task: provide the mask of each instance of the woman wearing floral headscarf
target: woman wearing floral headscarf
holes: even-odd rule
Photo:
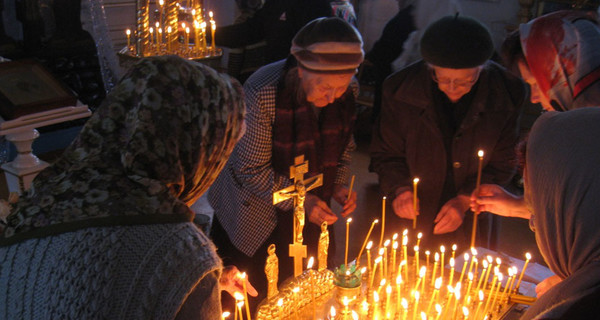
[[[548,111],[563,111],[578,108],[600,105],[600,30],[595,12],[569,11],[559,11],[538,18],[520,26],[519,31],[509,36],[503,45],[503,57],[506,63],[514,70],[516,66],[524,80],[530,84],[532,90],[531,99],[533,103],[540,103]]]
[[[237,83],[207,67],[173,56],[144,59],[134,66],[109,95],[104,103],[86,124],[75,141],[53,165],[41,172],[34,182],[34,191],[17,203],[5,224],[0,225],[0,319],[63,319],[67,318],[154,319],[192,318],[219,319],[221,315],[219,283],[221,262],[208,238],[192,223],[193,213],[188,207],[207,189],[222,168],[242,132],[244,112],[241,89]]]

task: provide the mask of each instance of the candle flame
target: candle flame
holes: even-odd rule
[[[469,259],[470,256],[467,252],[466,254],[465,252],[464,257],[465,262],[467,262]]]
[[[366,270],[367,272],[367,267],[363,267],[361,269],[360,268],[361,274],[365,274]]]
[[[436,262],[438,262],[440,258],[439,254],[437,251],[434,256],[435,263]]]
[[[500,271],[498,274],[498,281],[501,282],[502,282],[503,278],[503,275]]]
[[[385,252],[385,249],[384,248],[380,248],[378,252],[378,253],[381,257]]]
[[[307,269],[311,269],[313,265],[314,262],[314,258],[311,256],[308,261],[307,265]]]
[[[241,309],[244,305],[244,300],[240,300],[240,301],[236,303],[237,307]]]
[[[389,296],[390,293],[391,295],[392,289],[391,285],[388,284],[387,288],[386,286],[386,292]]]
[[[425,254],[428,256],[430,255],[430,251],[428,250],[424,252],[426,253]]]
[[[281,299],[278,299],[277,304],[277,306],[281,307],[283,304],[283,298],[279,298]]]
[[[398,233],[394,233],[392,239],[395,241],[398,237]]]
[[[379,299],[379,296],[377,292],[375,290],[373,293],[373,298],[375,303],[378,303]]]
[[[427,320],[427,314],[425,312],[421,311],[421,319],[423,320]]]
[[[394,242],[393,245],[393,249],[397,249],[399,245],[398,242]]]
[[[382,261],[382,257],[380,255],[379,257],[375,259],[375,263],[380,263]]]
[[[244,300],[244,297],[242,293],[236,291],[235,293],[234,291],[234,296],[235,300]]]
[[[242,273],[238,273],[238,277],[242,279],[245,279],[246,275],[246,272],[240,272]]]
[[[419,250],[419,246],[415,245],[413,248],[415,252],[418,252]]]
[[[500,258],[496,258],[496,263],[497,265],[501,265],[502,260]]]
[[[343,298],[343,302],[342,300],[344,307],[347,307],[349,304],[349,300],[347,296],[344,296]]]
[[[475,256],[479,253],[478,252],[474,247],[470,247],[472,248],[470,249],[473,256]]]
[[[471,271],[470,273],[469,271],[468,276],[469,281],[472,281],[474,277],[473,273]]]
[[[405,310],[408,309],[408,301],[404,298],[402,298],[401,303],[402,306]]]
[[[531,255],[528,251],[526,254],[526,259],[529,260],[530,260],[532,256]]]
[[[371,223],[373,224],[377,224],[379,221],[380,220],[376,219]]]
[[[186,26],[185,22],[181,22],[183,23],[181,24],[183,29],[187,28],[186,27]]]
[[[352,316],[353,320],[359,320],[359,316],[357,312],[353,310],[352,311]]]
[[[167,32],[170,33],[172,32],[172,27],[170,26],[167,27]]]
[[[482,301],[484,300],[484,294],[482,290],[479,290],[478,297],[479,295],[479,300]]]
[[[487,260],[483,260],[483,264],[482,262],[483,266],[484,267],[482,268],[487,269],[489,264],[488,264]]]
[[[452,245],[452,250],[455,251],[456,251],[457,247],[457,245],[455,244]]]
[[[465,306],[463,306],[462,309],[464,315],[466,318],[469,314],[469,309]]]
[[[388,239],[384,242],[384,247],[388,247],[391,241]]]
[[[420,231],[417,236],[418,239],[421,239],[422,238],[422,234]]]
[[[486,258],[491,265],[493,263],[493,259],[489,254]]]
[[[399,285],[403,282],[402,277],[401,275],[398,275],[396,279],[396,284]]]
[[[369,308],[369,303],[365,300],[363,300],[362,305],[363,310],[364,312],[368,312]]]
[[[386,283],[386,279],[385,278],[380,281],[380,286],[383,287],[384,287]]]
[[[420,182],[419,178],[415,178],[414,177],[413,182],[415,185],[418,184],[419,180]]]
[[[231,313],[227,311],[226,311],[222,313],[222,318],[226,318],[230,316]]]
[[[408,238],[407,236],[403,236],[403,238],[402,245],[405,246],[406,246],[408,242]]]
[[[332,306],[331,305],[330,314],[333,319],[336,315],[336,311],[334,306]]]
[[[350,224],[348,223],[352,222],[352,218],[348,218],[347,220],[347,224]]]
[[[155,23],[156,28],[158,28],[160,24],[158,21]]]
[[[419,291],[415,291],[414,294],[415,299],[417,302],[420,298],[420,294]]]
[[[404,229],[403,234],[403,236],[406,236],[408,233],[408,229]]]
[[[300,290],[300,288],[298,287],[294,287],[292,291],[295,293],[298,293]]]
[[[483,150],[479,150],[478,152],[478,156],[480,159],[484,157],[484,152]]]
[[[154,28],[152,27],[150,27],[149,30],[150,33],[152,34],[154,30]]]
[[[129,29],[126,30],[126,35],[131,35],[131,30]]]
[[[164,5],[164,0],[159,0],[159,5],[162,6]]]
[[[370,250],[372,248],[373,242],[371,241],[369,241],[366,247],[367,250]]]
[[[450,258],[450,262],[449,263],[451,267],[454,267],[455,265],[455,260],[454,258]]]
[[[438,277],[435,281],[435,289],[439,290],[441,287],[443,279],[440,277]]]
[[[419,277],[422,278],[424,278],[426,274],[426,266],[422,266],[420,269],[419,273]]]
[[[445,247],[446,246],[442,245],[440,247],[440,252],[445,253]]]
[[[213,11],[209,11],[209,16],[212,20],[213,16]]]
[[[442,306],[440,304],[436,304],[435,307],[437,313],[440,314],[441,314],[442,310]]]

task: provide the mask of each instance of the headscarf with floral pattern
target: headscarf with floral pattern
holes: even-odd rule
[[[526,24],[520,25],[520,37],[524,55],[530,70],[541,90],[551,99],[557,102],[562,110],[568,110],[582,107],[597,106],[600,102],[600,97],[598,93],[600,85],[600,28],[597,23],[595,13],[569,10],[556,12],[539,17]]]
[[[192,221],[193,215],[188,206],[200,197],[220,172],[242,132],[245,111],[241,86],[234,80],[203,65],[174,56],[144,58],[127,73],[84,127],[73,143],[55,163],[40,173],[33,182],[33,191],[17,203],[6,224],[0,224],[0,246],[34,237],[40,237],[87,227]]]

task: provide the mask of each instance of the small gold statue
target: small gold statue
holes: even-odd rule
[[[328,224],[324,221],[321,225],[321,231],[318,243],[318,270],[321,271],[327,268],[328,249],[329,245],[329,239]]]
[[[267,279],[268,283],[267,300],[277,296],[278,292],[278,286],[277,288],[278,283],[279,265],[277,255],[275,254],[276,248],[275,244],[271,244],[268,248],[268,256],[266,260],[265,268],[265,272]]]

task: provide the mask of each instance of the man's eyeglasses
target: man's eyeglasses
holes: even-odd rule
[[[432,68],[430,68],[431,75],[433,80],[437,83],[443,85],[448,86],[452,83],[453,83],[455,87],[462,87],[464,88],[473,86],[478,80],[480,74],[481,68],[478,68],[476,73],[473,79],[469,80],[461,79],[457,79],[441,78],[437,77],[435,70]]]

